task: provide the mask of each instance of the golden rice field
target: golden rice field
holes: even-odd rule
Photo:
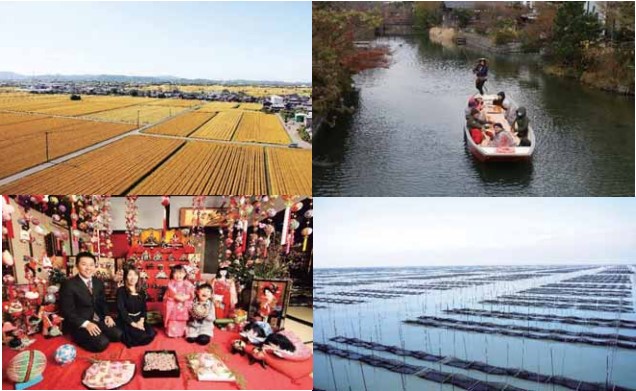
[[[290,144],[290,139],[286,131],[283,127],[278,117],[273,114],[267,114],[259,112],[244,112],[233,140],[247,142],[258,142],[280,144]]]
[[[171,107],[148,105],[138,105],[119,109],[110,110],[92,114],[85,117],[101,120],[132,123],[136,123],[139,117],[139,125],[154,123],[168,117],[173,116],[187,109],[186,108],[180,107]]]
[[[191,141],[164,164],[131,190],[131,194],[268,194],[266,182],[263,148],[258,146],[243,146],[220,143]]]
[[[32,112],[55,115],[70,116],[78,116],[131,106],[154,102],[158,99],[144,98],[138,98],[123,96],[87,96],[83,95],[81,100],[77,101],[70,101],[70,95],[45,95],[16,93],[14,94],[6,94],[0,95],[0,110],[8,110],[15,111]]]
[[[265,147],[267,171],[268,171],[269,190],[268,194],[312,194],[312,151],[308,150]]]
[[[47,137],[46,132],[48,132],[48,153],[49,159],[54,159],[132,130],[135,127],[127,124],[110,123],[53,117],[46,117],[36,116],[40,118],[6,125],[0,125],[0,178],[8,176],[47,161]],[[5,115],[1,115],[0,120],[10,119]]]
[[[161,134],[166,135],[183,136],[187,136],[202,125],[215,116],[216,113],[194,112],[188,112],[161,123],[143,131],[146,133]]]
[[[210,102],[205,104],[198,109],[198,111],[207,112],[218,112],[227,110],[235,108],[239,105],[235,102]]]
[[[160,99],[155,101],[147,104],[152,105],[168,106],[175,107],[192,107],[203,104],[205,102],[197,100],[176,99],[168,98]]]
[[[173,139],[142,136],[130,136],[104,147],[0,187],[1,194],[20,194],[24,193],[41,194],[50,194],[54,193],[67,194],[123,194],[127,189],[162,162],[165,158],[174,152],[184,141]]]
[[[311,87],[288,87],[266,86],[252,86],[230,85],[181,85],[177,86],[164,84],[165,85],[151,85],[139,88],[142,90],[156,90],[160,88],[165,91],[172,91],[175,87],[184,92],[219,92],[223,90],[227,90],[231,92],[243,92],[252,96],[261,97],[272,95],[282,95],[295,94],[308,96],[311,95]]]
[[[202,126],[190,136],[195,137],[220,140],[229,140],[231,139],[243,113],[242,111],[234,110],[230,111],[224,111],[220,112],[213,118]]]
[[[258,111],[262,109],[263,105],[260,103],[241,103],[238,108],[240,109],[247,110],[251,110]]]
[[[0,127],[5,127],[25,122],[28,122],[46,118],[49,116],[38,114],[22,113],[0,112]]]

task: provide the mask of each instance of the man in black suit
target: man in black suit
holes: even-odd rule
[[[76,258],[76,265],[79,272],[76,276],[65,281],[60,292],[60,306],[64,321],[63,330],[70,333],[73,339],[78,345],[91,352],[100,352],[105,350],[110,342],[120,341],[121,331],[116,327],[113,319],[106,315],[107,311],[102,281],[92,276],[96,269],[96,258],[89,252],[80,252]]]

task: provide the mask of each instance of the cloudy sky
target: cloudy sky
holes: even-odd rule
[[[347,198],[330,198],[320,197],[315,199],[316,216],[314,220],[315,242],[315,267],[318,267],[462,265],[577,263],[636,263],[636,199],[632,198]]]
[[[233,2],[0,2],[0,70],[30,75],[45,74],[120,74],[140,76],[170,75],[190,78],[267,80],[311,82],[311,2]]]

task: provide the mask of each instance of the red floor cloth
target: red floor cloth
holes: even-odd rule
[[[46,339],[39,335],[29,349],[42,351],[48,359],[43,381],[30,388],[35,389],[86,389],[81,382],[84,370],[90,366],[89,359],[94,357],[107,360],[126,359],[133,360],[136,364],[136,372],[131,382],[120,389],[209,389],[232,390],[238,389],[235,383],[209,382],[198,382],[184,361],[180,357],[181,378],[145,378],[141,376],[142,357],[145,350],[175,350],[179,356],[189,353],[206,351],[207,347],[189,343],[182,338],[168,338],[162,329],[157,329],[157,336],[150,345],[128,349],[121,343],[111,343],[105,351],[98,354],[92,353],[76,346],[77,350],[77,358],[73,363],[61,366],[54,361],[53,356],[55,351],[60,345],[71,342],[68,336]],[[216,329],[211,343],[217,343],[227,355],[226,365],[244,376],[246,389],[288,389],[311,390],[313,385],[313,379],[308,376],[294,382],[286,376],[269,367],[265,370],[259,364],[249,365],[247,358],[239,355],[231,355],[228,342],[238,337],[238,334]],[[7,379],[4,370],[10,361],[18,352],[3,345],[2,355],[3,367],[2,389],[14,389],[13,383]]]

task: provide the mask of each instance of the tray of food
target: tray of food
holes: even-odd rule
[[[146,351],[143,356],[142,377],[180,377],[180,368],[178,362],[177,355],[175,351],[162,350],[164,351]]]
[[[99,390],[102,389],[116,389],[130,382],[135,374],[135,363],[131,361],[99,361],[92,364],[84,373],[82,382],[87,388]]]

